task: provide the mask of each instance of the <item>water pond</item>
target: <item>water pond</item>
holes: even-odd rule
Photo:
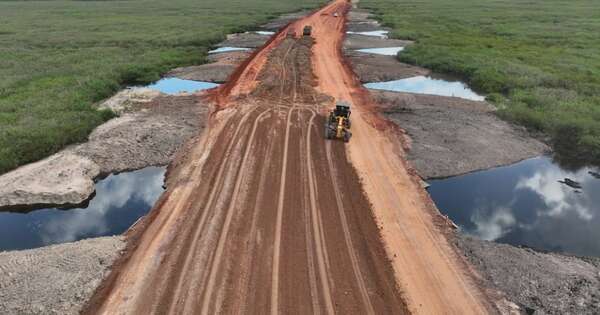
[[[446,214],[460,227],[463,232],[483,239],[516,245],[522,245],[542,250],[562,252],[585,256],[600,256],[600,175],[597,170],[586,168],[573,171],[563,169],[552,161],[551,157],[539,157],[520,162],[512,165],[450,178],[430,181],[431,186],[427,189],[440,211]],[[565,177],[578,183],[565,184]]]
[[[358,49],[357,52],[376,54],[392,56],[396,56],[398,53],[404,49],[404,47],[387,47],[383,48],[374,48]]]
[[[199,81],[187,80],[176,78],[164,78],[146,87],[168,94],[176,94],[184,92],[189,93],[193,93],[202,90],[213,88],[218,86],[219,84],[214,83],[210,82]]]
[[[227,52],[236,51],[246,51],[250,50],[250,48],[238,47],[219,47],[219,48],[212,50],[211,49],[208,53],[210,54]]]
[[[111,175],[97,182],[95,195],[84,208],[65,209],[51,208],[36,210],[27,213],[0,211],[0,251],[26,249],[34,248],[48,245],[75,241],[87,238],[120,234],[126,231],[129,227],[150,210],[163,191],[165,167],[148,167],[141,170]]]
[[[372,89],[414,93],[458,97],[472,100],[481,101],[486,100],[484,96],[479,95],[469,88],[465,83],[458,81],[451,81],[444,79],[425,76],[417,76],[404,79],[392,81],[382,82],[366,83],[365,87]]]
[[[349,31],[346,33],[351,34],[362,35],[367,36],[371,36],[383,38],[387,38],[388,36],[389,31],[385,30],[377,30],[375,31],[355,32]]]

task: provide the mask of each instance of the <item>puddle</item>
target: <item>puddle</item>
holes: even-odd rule
[[[219,48],[212,50],[211,49],[208,53],[210,54],[226,52],[235,51],[246,51],[250,50],[250,48],[236,47],[219,47]]]
[[[150,210],[163,191],[165,167],[149,167],[136,171],[123,173],[109,176],[96,183],[96,193],[85,208],[78,208],[65,210],[54,208],[36,210],[28,213],[6,212],[0,212],[0,251],[35,248],[48,245],[75,241],[87,238],[120,234],[126,231],[129,227]]]
[[[373,89],[424,94],[459,97],[471,100],[480,101],[485,100],[485,96],[478,95],[468,87],[465,83],[458,81],[450,81],[423,76],[418,76],[414,77],[393,81],[369,83],[365,84],[365,87]]]
[[[440,211],[446,214],[466,233],[483,239],[516,245],[522,245],[543,250],[563,252],[585,256],[600,256],[600,180],[589,173],[590,169],[584,168],[577,171],[563,170],[548,157],[540,157],[523,161],[513,165],[441,180],[433,180],[428,190]],[[576,189],[559,182],[567,178],[580,182],[582,188]]]
[[[261,35],[266,35],[270,36],[275,34],[275,32],[271,31],[257,31],[254,33]]]
[[[374,48],[358,49],[357,51],[359,52],[376,54],[392,56],[396,56],[398,53],[404,49],[404,47],[386,47],[384,48]]]
[[[147,86],[148,88],[160,91],[160,92],[168,94],[176,94],[184,92],[191,93],[206,89],[213,88],[219,85],[215,83],[209,82],[199,81],[187,80],[176,78],[164,78],[152,84]]]
[[[349,31],[348,30],[347,34],[351,34],[369,36],[373,36],[382,38],[387,39],[389,31],[385,30],[378,30],[376,31],[355,32]]]

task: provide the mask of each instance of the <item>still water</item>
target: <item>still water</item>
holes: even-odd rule
[[[164,181],[165,167],[149,167],[137,171],[122,173],[110,176],[97,182],[95,186],[96,194],[86,207],[66,210],[52,208],[37,210],[28,213],[8,212],[0,212],[0,251],[35,248],[47,245],[76,241],[87,238],[120,234],[124,232],[135,222],[149,211],[164,190],[162,186]]]
[[[250,50],[250,48],[236,47],[219,47],[219,48],[212,50],[208,52],[209,54],[226,52],[235,51],[245,51]]]
[[[374,48],[358,49],[357,52],[376,54],[392,56],[396,56],[398,53],[404,49],[404,47],[387,47],[383,48]]]
[[[392,81],[382,82],[366,83],[365,87],[372,89],[414,93],[458,97],[472,100],[481,101],[486,100],[484,96],[479,95],[469,88],[465,83],[458,81],[450,81],[443,79],[434,78],[426,76],[417,76],[404,79]]]
[[[513,165],[430,182],[429,193],[442,213],[446,214],[460,227],[463,232],[483,239],[516,245],[522,245],[543,250],[563,252],[585,256],[600,256],[600,180],[590,173],[598,170],[584,168],[577,171],[570,171],[561,168],[548,157],[539,157],[520,162]],[[561,182],[567,177],[581,184],[581,188],[573,188]]]
[[[160,91],[160,92],[168,94],[176,94],[185,92],[188,93],[193,93],[202,90],[213,88],[220,85],[215,83],[209,82],[199,81],[187,80],[176,78],[164,78],[152,84],[147,86],[148,88]]]
[[[388,36],[389,31],[385,30],[378,30],[374,31],[356,32],[349,31],[346,33],[351,34],[352,34],[368,36],[372,36],[377,37],[384,38],[384,39],[388,37],[387,34]]]

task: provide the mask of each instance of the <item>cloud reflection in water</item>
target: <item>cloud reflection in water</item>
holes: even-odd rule
[[[586,168],[573,172],[562,169],[547,157],[541,157],[520,162],[513,165],[441,180],[432,181],[429,191],[438,208],[456,222],[464,232],[483,239],[518,245],[523,245],[545,250],[566,252],[579,255],[600,256],[600,188],[600,180],[589,175]],[[576,193],[574,189],[558,182],[566,177],[582,183],[581,193]]]
[[[450,81],[423,76],[417,76],[409,78],[391,81],[368,83],[364,86],[371,89],[385,90],[399,92],[403,92],[435,95],[457,97],[479,101],[483,101],[485,97],[477,94],[468,87],[465,83],[457,81],[452,82]]]
[[[149,211],[163,191],[163,184],[165,169],[161,167],[149,167],[141,170],[109,176],[96,184],[96,195],[89,203],[87,208],[72,209],[68,210],[50,209],[37,210],[29,213],[0,213],[0,250],[32,248],[47,245],[74,241],[85,238],[119,234],[123,232],[138,219]]]

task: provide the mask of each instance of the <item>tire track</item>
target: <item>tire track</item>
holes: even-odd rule
[[[191,262],[196,255],[197,244],[204,229],[209,210],[212,208],[215,198],[221,190],[224,179],[223,174],[225,170],[225,166],[228,164],[232,150],[236,142],[236,140],[243,126],[248,118],[257,108],[256,106],[247,112],[240,120],[232,137],[232,141],[229,143],[225,153],[225,157],[219,168],[217,175],[217,182],[212,189],[207,202],[205,206],[202,210],[202,214],[189,247],[191,249],[186,256],[185,261],[178,278],[178,284],[174,294],[172,295],[175,297],[172,302],[169,309],[169,313],[174,313],[179,300],[176,298],[182,296],[181,291],[185,283],[186,273],[189,268]]]
[[[326,254],[327,250],[324,242],[323,227],[316,201],[316,179],[313,172],[311,145],[311,131],[316,114],[314,112],[309,121],[309,131],[307,134],[307,157],[307,165],[311,214],[314,233],[313,234],[316,249],[319,274],[320,281],[322,286],[326,312],[328,314],[334,314],[334,310],[331,293],[329,273],[328,271]]]
[[[311,215],[309,207],[310,201],[310,197],[304,194],[304,200],[303,211],[305,235],[305,241],[307,252],[307,261],[309,277],[311,301],[312,304],[313,314],[318,315],[320,314],[319,300],[318,295],[319,293],[317,284],[313,243],[311,237],[314,232],[310,224]],[[303,181],[303,185],[308,186],[307,164],[301,163],[301,177]],[[308,136],[303,136],[304,140],[300,146],[300,156],[308,156],[305,144]],[[309,123],[313,119],[316,114],[313,110],[307,109],[312,115],[309,120]],[[311,133],[310,123],[305,130],[306,133]]]
[[[248,241],[247,258],[240,264],[244,266],[252,266],[255,259],[255,252],[259,217],[261,206],[265,196],[265,184],[269,178],[268,175],[269,167],[274,151],[274,141],[269,141],[268,146],[266,150],[265,163],[262,165],[258,182],[258,186],[257,197],[254,204],[249,235],[250,237]],[[251,288],[248,277],[246,277],[241,283],[237,290],[237,294],[241,297],[239,304],[241,313],[248,313],[247,308],[247,300],[250,294],[244,294],[244,291],[250,292]]]
[[[357,284],[359,288],[360,294],[366,309],[366,314],[375,314],[363,276],[360,269],[358,258],[353,245],[351,235],[343,205],[342,196],[338,186],[336,169],[333,163],[331,151],[331,141],[326,141],[326,151],[327,161],[331,176],[332,185],[334,190],[335,198],[343,232],[346,246],[349,254],[354,275]]]
[[[292,107],[288,112],[286,123],[286,127],[282,163],[282,169],[280,179],[280,183],[279,192],[276,221],[275,236],[272,265],[271,301],[271,314],[274,315],[278,314],[279,271],[281,244],[281,235],[285,189],[285,184],[288,154],[289,138],[291,122],[291,118],[294,108]]]
[[[266,109],[255,119],[252,131],[247,141],[248,143],[242,159],[239,172],[236,181],[230,204],[228,208],[224,225],[221,231],[215,254],[213,257],[211,266],[209,270],[209,277],[208,282],[205,288],[202,305],[201,314],[209,314],[209,311],[211,299],[214,289],[218,265],[221,261],[221,257],[224,249],[225,243],[230,226],[233,214],[233,208],[236,206],[239,193],[242,182],[246,175],[246,166],[252,147],[257,128],[259,123],[264,116],[272,110],[270,109]]]

